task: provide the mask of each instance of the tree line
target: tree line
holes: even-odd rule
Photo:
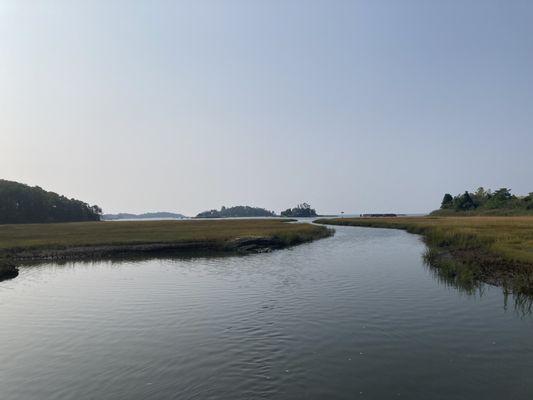
[[[195,218],[220,218],[243,217],[277,217],[276,213],[263,208],[246,206],[242,206],[228,207],[222,206],[220,210],[215,209],[199,213]],[[316,217],[317,215],[316,211],[307,203],[302,203],[293,208],[290,208],[280,213],[281,217],[289,217],[293,218],[298,217]]]
[[[220,211],[215,209],[199,213],[195,218],[221,218],[244,217],[272,217],[277,215],[273,212],[260,207],[240,206],[228,207],[222,206]]]
[[[37,186],[33,187],[16,182],[4,180],[0,180],[0,224],[33,223],[65,222],[86,221],[99,221],[102,213],[101,208],[96,205],[90,205],[82,201],[75,199],[70,199],[52,192],[46,191]]]
[[[281,212],[281,216],[286,217],[290,217],[294,218],[295,217],[299,218],[308,217],[316,217],[317,215],[316,210],[312,208],[311,207],[310,205],[306,203],[302,203],[291,209],[287,209],[287,210]]]
[[[465,191],[464,193],[454,196],[448,193],[445,194],[441,203],[440,210],[459,212],[480,212],[484,211],[488,213],[492,211],[508,211],[512,212],[529,211],[533,211],[533,192],[525,196],[519,196],[512,194],[510,189],[506,188],[501,188],[495,191],[489,190],[485,190],[482,186],[474,192]]]

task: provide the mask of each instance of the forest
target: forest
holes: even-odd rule
[[[99,221],[101,217],[102,211],[100,207],[95,205],[90,205],[82,201],[75,199],[71,199],[53,192],[47,191],[37,186],[33,187],[21,183],[5,180],[0,180],[0,224],[37,223],[66,222]]]
[[[220,218],[243,217],[271,217],[276,216],[274,212],[259,207],[241,206],[228,207],[222,206],[220,210],[211,210],[202,212],[197,215],[196,218]]]
[[[297,218],[312,217],[316,217],[317,215],[316,210],[312,208],[311,207],[310,205],[306,203],[302,203],[291,209],[287,209],[287,210],[281,212],[281,216],[286,217]]]
[[[512,194],[510,189],[506,188],[501,188],[493,191],[489,189],[485,191],[484,187],[480,187],[474,192],[465,191],[464,193],[453,196],[448,193],[444,194],[440,209],[433,212],[432,215],[444,215],[462,213],[474,215],[478,214],[487,215],[510,215],[533,214],[533,192],[522,196]]]

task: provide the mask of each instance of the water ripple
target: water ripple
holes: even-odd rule
[[[335,237],[277,252],[241,257],[154,260],[137,262],[108,262],[49,264],[23,267],[17,279],[0,283],[0,381],[3,398],[11,400],[92,398],[105,399],[296,399],[351,398],[389,399],[400,395],[411,399],[528,398],[533,391],[533,325],[531,317],[505,310],[502,291],[487,286],[473,296],[443,284],[422,265],[423,244],[417,236],[394,230],[338,227]]]

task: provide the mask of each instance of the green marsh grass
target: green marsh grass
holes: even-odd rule
[[[119,246],[162,244],[179,245],[196,244],[198,248],[204,247],[208,249],[223,250],[229,242],[240,239],[252,238],[260,238],[276,240],[282,245],[287,246],[309,241],[330,235],[331,231],[324,227],[308,224],[294,224],[281,220],[253,219],[233,220],[206,220],[93,222],[44,224],[32,224],[0,225],[0,257],[16,259],[18,254],[25,252],[47,251],[74,248],[106,246]]]

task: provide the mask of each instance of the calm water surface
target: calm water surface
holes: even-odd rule
[[[533,318],[525,311],[506,304],[500,289],[489,287],[470,295],[442,283],[420,260],[425,248],[418,237],[401,231],[338,226],[336,236],[286,250],[252,256],[112,263],[108,262],[41,265],[23,268],[18,278],[0,283],[0,398],[5,400],[60,399],[355,399],[529,399],[533,398]]]

